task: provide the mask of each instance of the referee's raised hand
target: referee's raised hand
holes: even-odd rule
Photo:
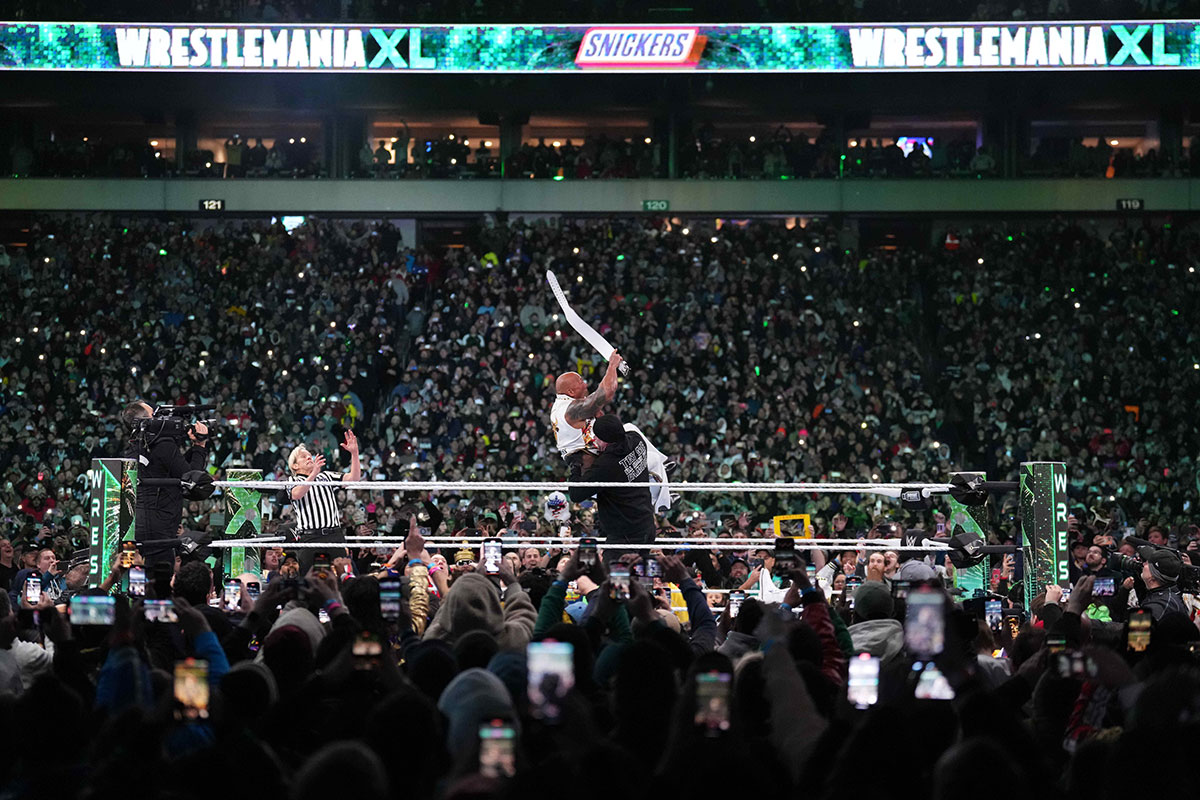
[[[315,478],[322,470],[326,462],[325,456],[318,454],[312,457],[312,467],[309,476]]]
[[[344,441],[341,445],[342,449],[344,449],[353,456],[358,453],[359,447],[357,439],[352,430],[346,429],[344,437]]]

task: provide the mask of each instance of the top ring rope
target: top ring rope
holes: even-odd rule
[[[424,542],[439,546],[459,544],[476,544],[496,537],[506,544],[569,544],[578,545],[580,537],[540,536],[533,534],[503,537],[499,536],[466,535],[456,536],[448,534],[421,537]],[[668,549],[677,549],[685,545],[701,550],[727,544],[731,549],[768,549],[778,542],[778,538],[718,538],[656,537],[653,543],[659,544]],[[850,549],[886,547],[890,549],[907,549],[899,539],[814,539],[794,538],[795,550],[822,549]],[[351,543],[365,541],[401,544],[408,537],[394,536],[349,535],[345,538]],[[604,538],[597,538],[597,543],[602,546],[619,547],[624,545],[618,542],[608,544]],[[938,550],[950,550],[946,543],[930,542]]]
[[[923,496],[950,493],[951,484],[803,483],[716,483],[684,482],[670,484],[671,492],[728,492],[874,494],[899,498],[902,492],[920,491]],[[572,488],[602,488],[625,487],[629,484],[606,482],[549,482],[453,481],[340,481],[336,487],[343,489],[431,491],[485,491],[546,492],[561,491]],[[213,485],[219,487],[259,489],[284,489],[297,487],[297,481],[214,481]]]

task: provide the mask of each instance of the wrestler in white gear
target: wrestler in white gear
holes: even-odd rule
[[[575,372],[565,373],[557,378],[555,387],[557,396],[551,410],[552,424],[557,446],[564,460],[569,464],[576,458],[580,459],[582,468],[586,471],[598,450],[591,430],[595,417],[603,415],[602,407],[613,400],[617,387],[617,375],[622,358],[615,350],[598,388],[589,394],[587,385],[582,376]],[[648,451],[647,468],[652,477],[650,489],[655,510],[670,509],[671,501],[667,473],[671,466],[665,457],[633,423],[625,423],[624,429],[638,434],[646,442]]]

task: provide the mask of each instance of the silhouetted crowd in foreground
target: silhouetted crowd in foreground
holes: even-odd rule
[[[511,546],[491,571],[475,549],[428,549],[411,516],[406,540],[383,562],[368,551],[318,562],[303,576],[287,547],[261,551],[252,572],[219,578],[196,556],[151,573],[136,555],[116,563],[101,588],[51,595],[56,566],[22,570],[0,599],[0,718],[9,731],[49,718],[66,733],[52,744],[35,735],[15,736],[0,760],[6,797],[107,797],[124,790],[134,774],[143,791],[164,797],[253,796],[398,798],[542,796],[566,787],[585,796],[738,791],[749,778],[771,795],[841,797],[851,773],[857,791],[907,798],[952,798],[977,785],[980,769],[999,770],[1022,796],[1114,798],[1186,785],[1200,691],[1193,595],[1181,591],[1185,559],[1168,550],[1141,551],[1137,575],[1110,571],[1104,530],[1073,523],[1073,542],[1093,541],[1068,598],[1058,584],[1044,588],[1027,608],[1009,556],[986,592],[965,599],[950,592],[954,574],[917,551],[799,550],[819,571],[779,547],[707,553],[702,549],[649,551],[615,561],[581,545],[569,551]],[[706,599],[703,573],[720,566],[747,576],[714,613]],[[882,520],[869,535],[891,535],[896,523]],[[252,770],[252,786],[228,783]],[[874,769],[854,771],[867,753]],[[485,511],[480,530],[495,531]]]

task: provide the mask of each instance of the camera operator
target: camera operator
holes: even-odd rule
[[[1139,607],[1149,611],[1154,621],[1160,620],[1165,614],[1178,612],[1188,614],[1182,595],[1176,585],[1183,570],[1183,561],[1175,551],[1142,546],[1138,551],[1143,562],[1141,576],[1147,590],[1145,596],[1140,597]]]
[[[139,486],[135,506],[135,535],[148,573],[155,564],[169,564],[173,571],[183,508],[183,490],[181,486]],[[209,428],[203,423],[196,423],[186,434],[192,444],[185,457],[180,451],[180,442],[168,435],[160,435],[147,442],[132,445],[126,456],[138,459],[138,481],[145,479],[181,478],[189,471],[203,470],[207,457],[205,449]],[[151,407],[143,402],[135,402],[126,407],[122,415],[123,422],[132,429],[154,415]]]

